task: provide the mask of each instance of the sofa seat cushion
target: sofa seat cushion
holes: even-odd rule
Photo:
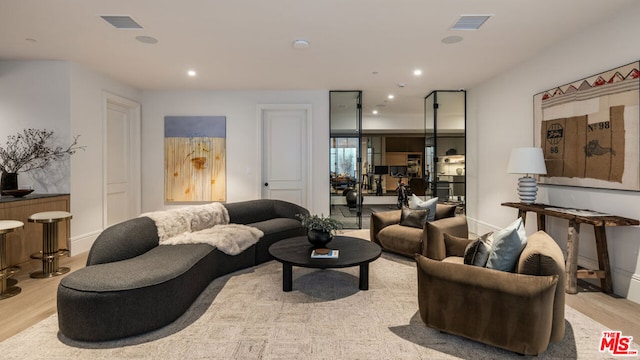
[[[450,256],[443,259],[442,262],[452,263],[459,264],[463,264],[464,266],[464,258],[459,256]]]
[[[301,224],[299,220],[288,218],[275,218],[267,220],[248,224],[250,226],[257,228],[262,231],[263,231],[265,235],[278,233],[287,231],[293,229],[297,229],[301,227]]]
[[[61,284],[67,288],[90,292],[100,292],[121,291],[147,287],[163,283],[182,275],[213,250],[212,246],[205,244],[186,244],[182,245],[158,246],[139,256],[130,259],[85,267],[81,272],[73,272],[61,280]]]
[[[398,224],[390,225],[384,228],[378,233],[377,238],[384,249],[394,252],[410,256],[412,256],[417,253],[421,253],[422,249],[422,237],[423,229],[416,228],[412,227],[402,226]]]

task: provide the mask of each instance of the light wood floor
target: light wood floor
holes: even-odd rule
[[[54,314],[57,310],[56,300],[57,288],[60,281],[64,275],[45,279],[36,279],[30,278],[29,273],[39,270],[41,270],[41,262],[35,260],[20,264],[21,270],[12,277],[18,281],[17,286],[22,289],[20,294],[0,301],[0,342],[35,324]],[[60,266],[69,267],[73,271],[85,267],[88,252],[72,257],[64,257],[60,259]]]
[[[56,297],[57,287],[61,277],[46,279],[33,279],[29,277],[29,273],[40,269],[40,264],[34,260],[22,265],[22,270],[14,275],[22,292],[17,296],[0,301],[0,342],[50,316],[56,312]],[[596,288],[584,282],[579,282],[580,290],[578,294],[566,296],[566,303],[573,308],[611,329],[621,331],[624,336],[631,336],[635,339],[640,339],[640,304],[621,298],[612,297],[601,292]],[[71,267],[71,272],[85,266],[87,254],[85,253],[72,257],[60,259],[61,266]]]

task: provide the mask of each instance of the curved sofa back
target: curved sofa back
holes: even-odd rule
[[[89,251],[86,266],[112,262],[129,259],[143,254],[159,245],[159,239],[156,226],[154,221],[147,217],[138,217],[111,226],[104,230],[97,238]]]
[[[129,259],[141,255],[159,245],[159,238],[154,221],[147,217],[138,217],[111,226],[104,230],[97,238],[91,248],[87,260],[86,266]],[[284,201],[271,199],[259,199],[255,200],[223,204],[229,213],[230,223],[243,224],[250,224],[277,218],[289,218],[296,219],[296,214],[309,214],[308,210],[295,204]]]
[[[224,204],[228,211],[231,223],[242,224],[250,224],[268,220],[275,218],[289,218],[296,219],[295,214],[309,214],[308,210],[298,205],[280,200],[268,199],[259,199],[240,202],[230,203]]]

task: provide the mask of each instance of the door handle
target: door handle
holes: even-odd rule
[[[268,185],[268,182],[265,182],[264,185],[266,187],[268,187],[269,183]]]

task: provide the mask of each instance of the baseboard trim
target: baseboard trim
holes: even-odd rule
[[[70,238],[70,255],[74,256],[84,252],[88,252],[96,239],[103,230],[99,230],[92,232]]]

